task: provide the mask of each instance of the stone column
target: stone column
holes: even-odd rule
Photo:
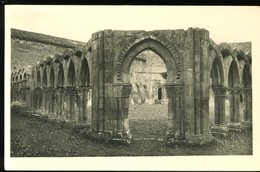
[[[37,112],[42,113],[42,109],[43,111],[42,106],[43,92],[43,91],[40,87],[38,92],[37,90],[37,99],[36,97],[37,101]]]
[[[89,118],[90,118],[88,113],[87,111],[88,97],[88,93],[90,88],[89,87],[85,87],[83,86],[78,88],[78,94],[79,98],[78,100],[79,116],[79,121],[86,122],[90,120]]]
[[[128,113],[129,103],[129,98],[131,93],[132,85],[130,84],[124,84],[122,88],[121,102],[122,108],[122,116],[119,116],[119,124],[120,126],[120,121],[122,118],[123,122],[123,138],[131,139],[132,137],[131,132],[130,134],[129,123]]]
[[[70,120],[75,120],[75,105],[76,95],[76,91],[74,87],[67,87],[65,91],[64,109],[65,117],[66,115],[66,120],[72,121]]]
[[[65,118],[63,114],[63,99],[64,89],[63,87],[59,87],[57,88],[56,97],[56,115],[59,120],[64,120]]]
[[[177,142],[183,142],[181,141],[185,140],[185,135],[183,113],[183,84],[169,84],[171,85],[166,84],[165,87],[167,92],[168,100],[168,128],[166,134],[166,136],[167,142],[171,143],[172,142],[176,143]]]
[[[230,96],[229,95],[230,103],[230,123],[227,125],[231,128],[239,128],[240,126],[240,114],[239,110],[240,111],[239,107],[240,93],[240,89],[237,87],[231,87],[233,88],[229,88]]]
[[[212,134],[217,134],[226,135],[228,131],[227,125],[225,119],[225,101],[227,96],[226,93],[226,88],[225,88],[222,86],[212,86],[212,89],[214,93],[214,99],[215,109],[214,120],[214,124],[211,128]]]
[[[26,87],[26,106],[32,108],[31,104],[31,100],[30,102],[31,99],[31,96],[30,87]]]
[[[45,114],[46,114],[45,103],[46,105],[46,96],[47,92],[46,94],[46,88],[43,88],[42,91],[42,107],[41,105],[42,113]]]
[[[53,107],[53,102],[52,97],[54,93],[53,90],[53,88],[48,88],[48,96],[47,103],[48,101],[47,106],[48,112],[48,116],[52,118],[54,117],[53,114],[52,105]]]

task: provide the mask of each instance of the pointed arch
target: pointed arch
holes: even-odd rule
[[[22,75],[21,73],[19,76],[19,81],[22,81],[23,80]]]
[[[27,74],[26,71],[23,75],[23,79],[26,79],[27,78]]]
[[[117,81],[122,81],[126,79],[125,76],[125,71],[121,70],[125,68],[124,66],[124,62],[127,61],[128,65],[131,66],[131,62],[135,56],[145,50],[149,49],[153,51],[155,53],[160,56],[166,65],[167,71],[168,71],[167,76],[171,76],[167,78],[168,82],[173,82],[176,80],[180,81],[182,78],[182,69],[183,71],[182,61],[180,57],[179,53],[177,50],[164,36],[157,32],[143,32],[135,36],[133,36],[128,42],[130,43],[120,52],[116,65],[115,64],[116,68],[115,67]],[[173,64],[175,69],[173,70],[168,70],[170,65],[171,65]],[[133,53],[135,54],[134,57],[133,57]],[[130,57],[129,59],[126,57]],[[129,60],[124,60],[127,59]],[[171,78],[174,77],[176,78]]]
[[[220,60],[216,57],[213,61],[211,68],[210,75],[211,80],[212,78],[212,85],[219,85],[223,83],[224,81],[223,67],[222,66]]]
[[[64,85],[64,70],[62,64],[59,64],[58,72],[57,79],[57,87],[63,87]]]
[[[55,75],[54,70],[52,65],[50,72],[50,87],[54,87]]]
[[[135,44],[130,48],[129,48],[121,62],[119,63],[118,67],[120,71],[120,73],[116,76],[120,76],[120,80],[124,82],[129,83],[130,82],[129,75],[131,65],[135,57],[142,52],[149,49],[159,56],[164,62],[166,66],[167,72],[167,82],[172,83],[173,83],[178,79],[180,79],[180,67],[178,65],[177,66],[175,61],[176,57],[174,57],[169,49],[161,43],[156,40],[149,38],[147,38]]]
[[[76,84],[75,71],[75,67],[72,61],[70,61],[68,71],[68,77],[67,75],[68,80],[66,81],[68,81],[67,85],[70,86],[74,87]]]
[[[80,78],[80,82],[81,86],[89,86],[90,82],[90,76],[88,63],[86,59],[87,58],[83,58],[82,62],[81,63]]]
[[[40,71],[38,71],[37,76],[37,87],[41,87],[41,82]]]
[[[43,76],[42,87],[47,87],[47,73],[45,68],[43,71]]]
[[[249,65],[246,63],[243,70],[242,83],[245,88],[251,88],[252,86],[252,81],[250,69]]]
[[[228,77],[228,86],[231,87],[235,87],[239,85],[239,73],[238,66],[235,60],[234,59],[231,63],[230,68],[229,66]]]

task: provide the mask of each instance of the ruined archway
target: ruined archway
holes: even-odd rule
[[[90,76],[88,63],[86,59],[87,58],[83,58],[81,65],[80,76],[81,77],[80,80],[81,86],[89,86],[90,82]]]
[[[244,122],[245,121],[252,121],[252,80],[251,75],[250,68],[249,64],[246,63],[244,66],[243,71],[242,80],[244,96],[243,95],[244,99],[245,109],[243,117]]]
[[[41,78],[40,71],[38,71],[37,74],[37,87],[41,87]]]
[[[149,49],[141,52],[135,57],[131,65],[129,72],[130,81],[132,86],[131,94],[129,104],[128,115],[130,128],[134,138],[137,139],[149,138],[158,139],[165,135],[167,126],[167,119],[168,107],[167,103],[161,104],[162,94],[162,87],[158,94],[159,87],[165,85],[166,79],[161,74],[166,72],[166,66],[164,62],[159,55]],[[141,125],[148,126],[145,128],[137,130],[137,126]],[[137,84],[137,87],[133,87]],[[159,93],[159,99],[157,98]],[[160,127],[154,127],[158,125]]]
[[[224,111],[225,107],[225,99],[224,94],[225,96],[225,90],[223,87],[224,78],[223,77],[223,70],[221,61],[216,56],[212,64],[210,73],[211,83],[211,88],[213,92],[214,100],[215,101],[211,102],[211,103],[215,104],[213,106],[214,108],[213,112],[214,114],[214,124],[216,125],[220,125],[224,123],[225,119],[225,115]],[[210,114],[211,117],[213,114]]]
[[[43,76],[42,87],[45,88],[47,87],[47,73],[45,68],[43,71]]]
[[[64,87],[64,70],[62,64],[59,64],[58,70],[57,81],[57,87]]]
[[[130,48],[128,50],[125,54],[123,61],[121,63],[119,76],[121,76],[120,80],[124,83],[130,83],[129,74],[130,69],[132,62],[137,55],[143,51],[147,50],[148,49],[159,55],[162,59],[166,65],[167,73],[167,82],[170,83],[174,83],[177,79],[177,69],[175,61],[176,57],[173,57],[172,53],[168,50],[166,46],[165,46],[161,43],[153,39],[149,38],[141,41],[135,44]]]
[[[74,87],[76,83],[75,71],[75,67],[73,62],[71,61],[70,61],[68,69],[68,77],[67,75],[68,81],[67,86],[69,86]]]
[[[152,51],[158,55],[164,62],[166,66],[167,73],[166,84],[165,84],[167,92],[167,96],[169,97],[168,108],[168,119],[167,134],[170,135],[175,132],[179,133],[177,140],[183,137],[182,132],[183,134],[183,125],[180,119],[182,114],[181,110],[175,111],[175,107],[177,109],[182,109],[182,91],[180,91],[181,87],[177,86],[176,88],[174,84],[176,84],[181,80],[180,75],[181,74],[177,75],[177,70],[179,70],[176,65],[175,59],[179,57],[175,57],[178,53],[175,52],[173,56],[172,52],[160,42],[154,39],[148,38],[136,43],[129,48],[122,60],[120,67],[120,74],[116,75],[121,77],[120,79],[124,86],[122,91],[125,92],[124,97],[125,102],[129,102],[129,98],[131,90],[132,84],[130,84],[130,80],[129,75],[131,65],[135,57],[140,53],[148,49]],[[125,115],[124,120],[124,131],[129,132],[129,120],[128,115]],[[123,104],[124,111],[128,111],[128,104]],[[178,91],[172,92],[172,90],[175,90],[178,89]],[[176,113],[173,113],[174,110]],[[128,114],[128,112],[125,113]]]
[[[54,70],[52,65],[50,72],[50,87],[54,88],[52,87],[54,87],[55,75]]]
[[[239,73],[238,66],[235,60],[233,60],[230,65],[228,72],[228,85],[230,92],[230,96],[229,94],[230,100],[229,98],[230,112],[230,122],[233,123],[237,123],[240,121],[240,117],[239,110],[240,112],[239,105],[240,96],[239,83]]]
[[[79,99],[78,105],[79,109],[79,121],[89,122],[90,124],[91,118],[91,104],[92,98],[90,84],[90,75],[89,66],[86,58],[84,56],[81,62],[80,73],[80,90],[78,91]]]
[[[64,93],[64,71],[62,63],[58,63],[57,79],[56,80],[57,86],[56,103],[57,107],[56,112],[57,117],[61,119],[63,118],[63,109]]]
[[[55,75],[53,66],[51,66],[49,78],[50,79],[49,84],[49,89],[50,87],[49,92],[49,112],[50,114],[54,114],[55,112],[56,103],[56,99],[55,92],[53,88],[54,88]]]

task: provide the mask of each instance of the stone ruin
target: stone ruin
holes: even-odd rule
[[[198,28],[189,28],[185,30],[181,29],[175,30],[134,31],[106,30],[95,32],[89,41],[83,44],[79,43],[74,45],[58,38],[41,40],[42,36],[36,39],[26,32],[20,36],[12,31],[12,41],[33,42],[32,46],[37,44],[41,45],[33,51],[29,49],[17,53],[20,57],[26,53],[36,53],[40,57],[38,53],[44,45],[46,49],[42,52],[43,56],[47,56],[29,69],[15,69],[11,75],[11,101],[25,104],[35,113],[60,121],[73,121],[77,123],[85,123],[91,126],[91,132],[93,136],[110,140],[118,140],[131,141],[132,137],[128,117],[129,104],[140,103],[168,103],[168,126],[165,132],[166,143],[174,143],[203,144],[212,141],[212,134],[224,134],[234,130],[252,126],[251,43],[248,52],[241,48],[241,44],[234,44],[222,43],[218,45],[209,37],[209,31]],[[159,68],[165,65],[165,71],[153,69],[149,72],[154,72],[154,77],[147,83],[138,64],[144,65],[146,59],[141,53],[147,50],[153,52],[160,57],[163,63]],[[214,105],[213,114],[214,124],[210,126],[209,115],[209,99],[212,94]],[[142,97],[141,87],[146,90],[149,86],[148,93]],[[244,110],[240,112],[241,98],[244,103]],[[48,54],[56,51],[60,51],[53,55]],[[12,59],[15,54],[12,48]],[[26,54],[34,58],[32,54]]]

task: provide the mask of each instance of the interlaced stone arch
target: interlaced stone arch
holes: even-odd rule
[[[131,49],[136,46],[136,45],[145,43],[146,41],[152,43],[157,44],[158,47],[163,47],[168,51],[170,55],[173,59],[176,66],[176,79],[179,80],[182,78],[182,62],[179,54],[176,48],[172,46],[172,44],[165,39],[158,33],[148,32],[144,32],[135,36],[130,40],[128,45],[125,46],[121,52],[118,58],[116,65],[116,73],[117,81],[121,81],[122,77],[122,67],[124,60],[128,53],[132,51]],[[160,53],[156,47],[155,45],[154,49],[153,49],[147,45],[147,47],[143,48],[142,49],[142,50],[137,53],[136,54],[136,55],[147,49],[151,49],[154,52],[160,56],[161,56]],[[165,59],[163,59],[164,61],[165,63]]]

